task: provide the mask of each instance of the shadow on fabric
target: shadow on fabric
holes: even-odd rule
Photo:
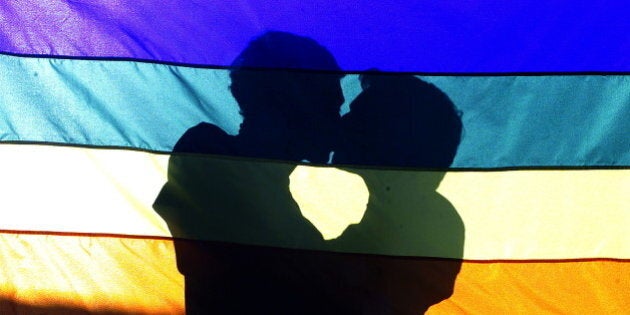
[[[168,180],[154,203],[155,210],[166,222],[174,238],[178,269],[185,277],[187,314],[227,314],[251,312],[257,314],[418,314],[451,295],[461,264],[465,227],[453,206],[435,190],[455,155],[461,133],[461,122],[452,103],[439,89],[414,77],[373,74],[361,77],[363,92],[351,103],[351,112],[342,118],[338,111],[343,99],[337,74],[271,69],[264,70],[247,69],[250,60],[261,57],[281,60],[273,65],[296,70],[307,58],[336,65],[332,55],[313,40],[287,33],[269,32],[255,39],[237,59],[231,72],[232,90],[244,118],[239,134],[231,137],[214,125],[202,123],[188,130],[177,143],[169,163]],[[334,150],[334,163],[363,178],[370,194],[364,217],[335,240],[325,241],[313,223],[303,217],[289,189],[289,177],[301,160],[325,164]]]

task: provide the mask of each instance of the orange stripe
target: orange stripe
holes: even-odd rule
[[[121,238],[15,234],[4,234],[0,235],[0,308],[0,314],[71,314],[84,312],[95,313],[101,312],[139,314],[183,314],[183,279],[177,271],[174,258],[172,241]]]
[[[273,255],[286,269],[308,262],[307,271],[332,276],[351,270],[364,268],[370,276],[369,288],[389,299],[397,298],[401,305],[421,308],[422,299],[429,301],[446,292],[452,296],[429,309],[429,314],[497,314],[502,313],[519,314],[564,313],[571,314],[622,313],[629,302],[625,293],[630,285],[630,261],[609,259],[556,261],[466,261],[461,264],[456,260],[409,258],[287,250],[274,248],[187,241],[178,247],[185,250],[203,244],[234,253],[239,251],[254,262],[261,263]],[[1,233],[0,241],[0,314],[44,313],[53,314],[101,312],[153,314],[157,313],[182,314],[184,307],[184,279],[177,270],[173,240],[84,236],[14,234]],[[461,267],[454,286],[444,279]],[[381,276],[374,276],[373,270],[378,270]],[[283,263],[290,256],[291,263]],[[347,298],[358,297],[350,293]]]
[[[453,295],[448,299],[430,308],[428,314],[626,314],[630,300],[627,293],[630,286],[630,261],[606,260],[591,260],[560,262],[513,262],[491,263],[465,262],[458,276]]]

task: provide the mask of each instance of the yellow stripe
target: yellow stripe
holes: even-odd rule
[[[464,172],[448,173],[438,189],[455,207],[462,217],[466,228],[466,242],[464,256],[469,259],[558,259],[591,257],[630,258],[630,234],[627,229],[630,224],[630,170],[565,170],[557,171]]]
[[[465,232],[463,259],[515,259],[630,258],[630,234],[626,230],[630,223],[630,170],[563,170],[552,171],[449,172],[441,182],[438,190],[442,197],[430,193],[429,198],[443,198],[455,211],[449,220],[456,223],[459,216]],[[0,145],[3,162],[0,166],[0,189],[3,195],[0,201],[0,229],[13,230],[127,234],[153,236],[171,236],[168,227],[152,206],[166,180],[169,156],[131,151],[31,145]],[[333,239],[343,226],[361,219],[361,223],[353,225],[334,240],[320,245],[302,245],[267,236],[260,237],[244,236],[240,239],[218,235],[213,230],[200,237],[228,241],[245,241],[253,244],[321,249],[338,251],[415,256],[462,257],[456,250],[444,252],[436,242],[425,242],[429,248],[419,248],[417,243],[391,242],[396,237],[410,234],[391,235],[392,228],[369,224],[368,213],[378,214],[374,222],[398,222],[405,217],[389,209],[406,208],[412,217],[415,210],[437,220],[439,213],[427,213],[423,195],[416,188],[431,185],[444,174],[433,172],[365,170],[348,168],[336,179],[330,176],[317,176],[322,168],[300,167],[302,181],[301,190],[316,189],[318,184],[341,188],[349,181],[354,183],[338,193],[351,195],[368,187],[370,200],[365,215],[341,213],[338,218],[319,204],[307,209],[302,201],[301,213]],[[188,158],[190,163],[209,163],[232,172],[259,172],[263,175],[290,168],[286,164],[243,160]],[[360,232],[353,242],[345,242],[353,229]],[[243,189],[255,195],[260,186]],[[392,193],[388,201],[384,192],[388,186]],[[387,202],[398,204],[397,208],[387,207]],[[370,208],[375,198],[380,207]],[[344,183],[326,182],[327,177]],[[372,229],[381,233],[363,233]],[[256,179],[265,182],[265,177]]]

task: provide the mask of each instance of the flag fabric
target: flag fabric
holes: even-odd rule
[[[628,14],[621,2],[601,5],[554,1],[543,6],[532,1],[516,5],[481,3],[440,4],[427,1],[356,2],[339,4],[284,0],[273,4],[181,1],[117,1],[107,2],[18,0],[0,4],[0,152],[2,173],[0,207],[0,314],[48,314],[119,313],[176,314],[185,312],[185,280],[178,267],[174,241],[245,245],[254,260],[260,248],[307,257],[297,261],[356,261],[357,257],[375,257],[380,264],[412,269],[409,273],[395,273],[387,280],[409,283],[401,274],[431,279],[423,294],[445,290],[448,294],[427,307],[430,314],[553,313],[624,314],[630,301],[625,292],[630,285],[630,169],[630,100]],[[440,89],[461,112],[462,138],[452,165],[446,168],[336,163],[334,153],[329,164],[312,164],[287,157],[203,155],[172,153],[179,139],[192,127],[204,121],[236,136],[244,120],[231,86],[230,66],[252,38],[272,29],[310,37],[329,49],[340,68],[311,62],[286,70],[271,59],[264,59],[246,70],[267,73],[276,71],[341,78],[343,116],[354,111],[350,104],[362,94],[361,76],[367,69],[384,78],[410,76]],[[265,233],[255,233],[241,216],[178,230],[156,204],[178,160],[191,169],[213,170],[211,179],[225,180],[213,193],[217,196],[235,194],[253,211],[262,212],[270,223]],[[283,200],[256,196],[288,193],[294,214],[312,225],[326,242],[302,240],[287,217],[259,209],[286,208]],[[392,233],[380,222],[419,221],[410,231]],[[453,282],[440,286],[439,270],[455,269]],[[267,182],[276,175],[287,191],[274,192]],[[334,279],[338,270],[316,270]],[[432,187],[432,194],[420,194],[420,187]],[[417,207],[422,216],[403,214]]]

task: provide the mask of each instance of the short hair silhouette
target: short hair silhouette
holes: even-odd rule
[[[389,75],[369,73],[359,77],[363,91],[350,105],[351,111],[342,120],[346,140],[339,151],[338,162],[352,164],[379,165],[436,168],[446,168],[452,164],[461,139],[462,125],[460,115],[455,106],[445,93],[433,85],[410,75]]]
[[[231,90],[240,106],[241,112],[245,117],[257,112],[278,109],[288,113],[298,110],[294,106],[295,101],[309,97],[311,93],[304,93],[310,90],[315,90],[320,87],[315,73],[302,70],[328,70],[335,71],[340,69],[334,57],[326,48],[310,38],[280,31],[269,31],[253,39],[243,51],[239,54],[230,67]],[[336,76],[337,80],[342,76]]]
[[[251,134],[258,134],[255,141],[245,141],[246,150],[255,152],[245,155],[271,158],[278,158],[296,161],[306,160],[319,163],[326,163],[332,147],[332,142],[338,135],[340,115],[340,107],[344,100],[340,84],[341,75],[303,70],[313,69],[340,70],[333,56],[326,48],[309,38],[285,32],[269,31],[252,40],[242,53],[233,62],[230,72],[231,84],[230,89],[238,104],[244,120],[241,130],[243,135],[242,139],[251,139]],[[261,156],[255,148],[261,146],[261,135],[269,135],[264,140],[267,146],[271,146],[275,137],[275,145],[285,145],[290,152],[284,155],[279,152],[267,152]]]

